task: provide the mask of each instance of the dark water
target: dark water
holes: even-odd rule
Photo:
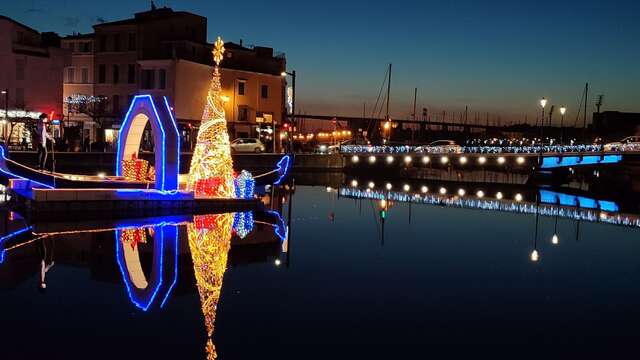
[[[378,201],[343,198],[323,187],[296,187],[290,221],[287,195],[273,195],[276,213],[253,213],[253,231],[241,239],[237,214],[171,219],[129,224],[140,230],[108,230],[55,234],[61,224],[34,224],[34,228],[13,238],[3,238],[4,257],[0,269],[0,307],[2,311],[2,354],[14,358],[84,359],[89,358],[167,358],[206,359],[209,325],[214,324],[211,340],[220,359],[277,358],[422,358],[427,354],[467,352],[474,354],[490,346],[579,351],[595,345],[617,349],[633,347],[640,333],[640,232],[637,228],[565,219],[540,216],[536,240],[536,215],[400,203],[390,204],[383,225]],[[7,233],[24,228],[23,220],[6,220]],[[43,278],[47,289],[42,289],[42,269],[52,264]],[[530,261],[534,247],[539,253],[538,261]],[[65,231],[87,225],[65,224]],[[550,243],[555,228],[560,243]],[[131,289],[144,284],[147,290],[138,293]],[[250,227],[250,215],[243,215],[245,226]],[[415,350],[423,351],[424,356],[409,355]]]

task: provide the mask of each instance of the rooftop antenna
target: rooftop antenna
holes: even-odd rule
[[[151,3],[151,9],[152,11],[157,9],[154,1],[152,0]]]

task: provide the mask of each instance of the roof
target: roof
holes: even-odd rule
[[[86,34],[75,34],[66,36],[61,39],[64,40],[71,40],[88,39],[92,39],[96,36],[95,35],[94,33],[88,33]]]
[[[130,25],[135,25],[147,22],[174,17],[187,16],[191,16],[203,18],[202,16],[188,12],[182,11],[174,11],[170,8],[164,7],[162,8],[156,9],[143,12],[135,13],[134,17],[126,19],[116,21],[108,22],[97,24],[93,26],[94,28],[98,27],[107,26]]]
[[[6,16],[0,15],[0,20],[6,20],[14,24],[19,26],[36,33],[38,33],[40,32],[36,30],[17,21],[13,19]]]

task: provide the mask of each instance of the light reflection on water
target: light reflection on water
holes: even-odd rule
[[[186,358],[246,358],[253,355],[272,358],[264,349],[277,345],[316,344],[335,349],[341,345],[408,344],[526,344],[553,339],[556,345],[585,342],[595,337],[607,344],[625,344],[617,335],[640,336],[635,324],[640,318],[635,306],[640,300],[640,247],[637,229],[564,217],[540,216],[530,212],[507,212],[431,205],[386,198],[383,207],[379,199],[344,197],[353,194],[319,187],[297,186],[292,202],[284,193],[272,195],[280,204],[280,212],[234,213],[128,221],[108,229],[94,229],[83,223],[57,230],[56,224],[33,224],[7,219],[5,236],[0,241],[5,260],[0,265],[0,306],[13,310],[5,315],[7,349],[10,354],[51,354],[67,358],[80,358],[111,339],[105,354],[114,352],[161,358],[172,352]],[[41,330],[43,347],[29,347],[29,336],[35,327]],[[136,347],[139,338],[153,339],[166,347]],[[288,205],[292,203],[291,228],[287,227]],[[286,345],[273,354],[286,354]],[[69,347],[67,338],[80,339]]]

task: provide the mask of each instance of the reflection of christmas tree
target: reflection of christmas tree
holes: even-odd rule
[[[234,196],[233,167],[230,151],[230,145],[222,99],[219,66],[225,50],[223,40],[218,36],[213,52],[215,64],[213,75],[208,93],[202,121],[198,134],[196,146],[191,161],[189,183],[189,189],[194,191],[197,197],[226,197],[230,198]]]
[[[216,215],[194,216],[194,222],[188,225],[188,240],[198,289],[208,337],[206,348],[207,354],[207,359],[217,359],[217,354],[212,339],[217,306],[220,296],[223,278],[226,268],[231,237],[234,213]]]

